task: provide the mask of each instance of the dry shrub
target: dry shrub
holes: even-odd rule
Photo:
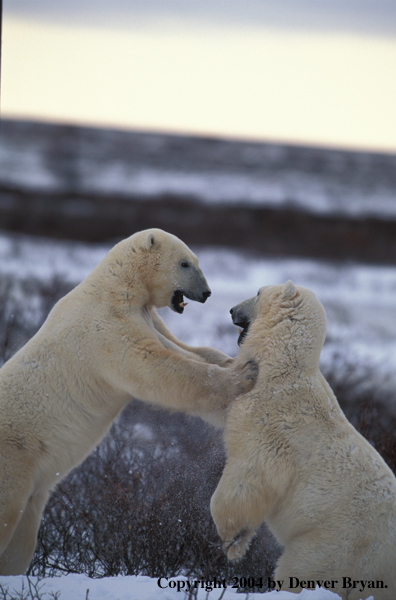
[[[92,577],[141,574],[153,577],[171,577],[182,573],[194,578],[232,577],[246,575],[266,578],[271,574],[277,554],[274,542],[264,527],[255,540],[246,558],[239,565],[230,566],[220,550],[218,537],[210,514],[209,503],[224,466],[224,454],[220,433],[196,419],[152,410],[138,402],[133,402],[126,410],[97,449],[57,487],[46,508],[39,534],[37,548],[29,573],[40,576],[83,572]],[[145,435],[139,436],[139,426]]]
[[[339,403],[347,418],[353,425],[372,445],[380,454],[391,469],[396,475],[396,420],[394,408],[396,404],[396,396],[383,391],[379,393],[376,384],[378,377],[371,368],[367,368],[362,377],[361,370],[351,366],[346,374],[345,380],[341,382],[330,372],[326,376],[336,396]]]
[[[7,274],[2,274],[0,278],[0,366],[25,344],[29,341],[42,325],[53,305],[72,288],[71,284],[62,280],[57,275],[45,281],[38,281],[31,278],[19,279]]]

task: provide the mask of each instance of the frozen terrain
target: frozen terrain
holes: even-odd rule
[[[240,204],[265,206],[282,209],[291,207],[324,215],[341,214],[348,216],[383,216],[395,219],[396,157],[392,155],[354,152],[239,141],[137,132],[119,131],[5,120],[2,125],[2,137],[0,143],[0,185],[32,190],[62,191],[114,195],[154,200],[161,197],[194,198],[204,203]]]
[[[178,235],[189,245],[231,247],[257,252],[264,256],[318,257],[322,259],[396,265],[396,156],[390,155],[219,139],[169,135],[6,120],[2,124],[0,144],[0,227],[4,230],[61,239],[70,239],[99,243],[127,237],[134,231],[157,226]]]
[[[156,579],[140,576],[121,577],[98,579],[90,579],[83,575],[70,575],[66,576],[44,579],[38,582],[42,596],[42,600],[51,600],[50,593],[59,593],[58,600],[97,600],[101,599],[112,600],[190,600],[183,590],[171,589],[160,589]],[[340,600],[340,596],[328,590],[316,588],[316,590],[304,589],[298,594],[280,591],[269,592],[264,595],[257,593],[241,594],[229,588],[206,591],[204,587],[197,590],[197,595],[192,596],[191,600],[260,600],[264,599],[269,600]],[[17,593],[29,589],[29,583],[25,577],[0,577],[0,584],[10,592],[15,589]],[[37,584],[37,578],[30,578],[33,583]],[[180,581],[184,578],[174,578],[174,582]],[[374,595],[366,600],[376,600]],[[166,585],[164,579],[161,584]]]

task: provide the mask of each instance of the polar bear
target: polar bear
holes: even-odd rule
[[[40,518],[50,491],[68,472],[82,461],[101,440],[118,414],[133,397],[167,408],[200,416],[221,426],[227,404],[234,397],[251,389],[255,378],[255,365],[245,365],[212,348],[190,348],[173,337],[154,308],[167,306],[181,314],[185,308],[184,296],[203,303],[211,293],[195,255],[180,239],[161,230],[153,229],[137,233],[116,245],[85,280],[56,304],[38,333],[0,369],[0,574],[11,575],[25,573],[34,552]]]
[[[211,512],[230,561],[241,558],[260,524],[264,519],[284,550],[278,562],[274,579],[282,583],[281,589],[299,593],[302,587],[324,586],[348,600],[356,600],[374,595],[375,600],[394,600],[396,596],[396,478],[378,453],[346,419],[331,389],[319,370],[318,362],[326,331],[326,312],[312,291],[288,282],[284,285],[267,286],[260,289],[257,295],[231,309],[233,322],[242,328],[238,342],[241,346],[239,357],[245,360],[255,356],[260,367],[255,389],[231,403],[224,431],[227,459],[223,474],[211,501]]]

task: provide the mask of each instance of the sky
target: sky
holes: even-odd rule
[[[48,0],[4,0],[3,21],[1,108],[4,117],[26,118],[122,128],[180,133],[396,152],[396,0],[209,0],[70,0],[63,2]]]

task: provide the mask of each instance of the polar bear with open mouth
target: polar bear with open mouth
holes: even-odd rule
[[[57,303],[36,335],[0,369],[0,575],[14,575],[26,572],[34,552],[41,515],[51,489],[89,454],[105,435],[114,420],[132,397],[169,409],[190,413],[222,426],[227,405],[233,398],[252,389],[256,375],[255,363],[243,364],[212,348],[192,348],[180,342],[172,335],[156,312],[155,307],[168,307],[181,314],[185,306],[184,297],[204,303],[211,293],[195,255],[180,239],[161,230],[151,229],[135,234],[116,245],[84,281]]]
[[[376,450],[364,439],[346,419],[331,389],[319,370],[318,363],[326,332],[326,314],[314,293],[289,281],[284,285],[262,287],[258,294],[231,309],[233,322],[241,327],[239,358],[246,362],[253,357],[258,361],[259,373],[255,388],[232,403],[226,420],[225,439],[227,462],[221,479],[211,501],[211,512],[229,559],[239,559],[244,555],[254,534],[264,519],[284,550],[275,572],[275,580],[284,582],[281,589],[298,593],[302,589],[293,587],[296,580],[307,582],[335,582],[331,589],[344,599],[356,600],[374,595],[375,600],[394,600],[396,596],[396,478]]]

